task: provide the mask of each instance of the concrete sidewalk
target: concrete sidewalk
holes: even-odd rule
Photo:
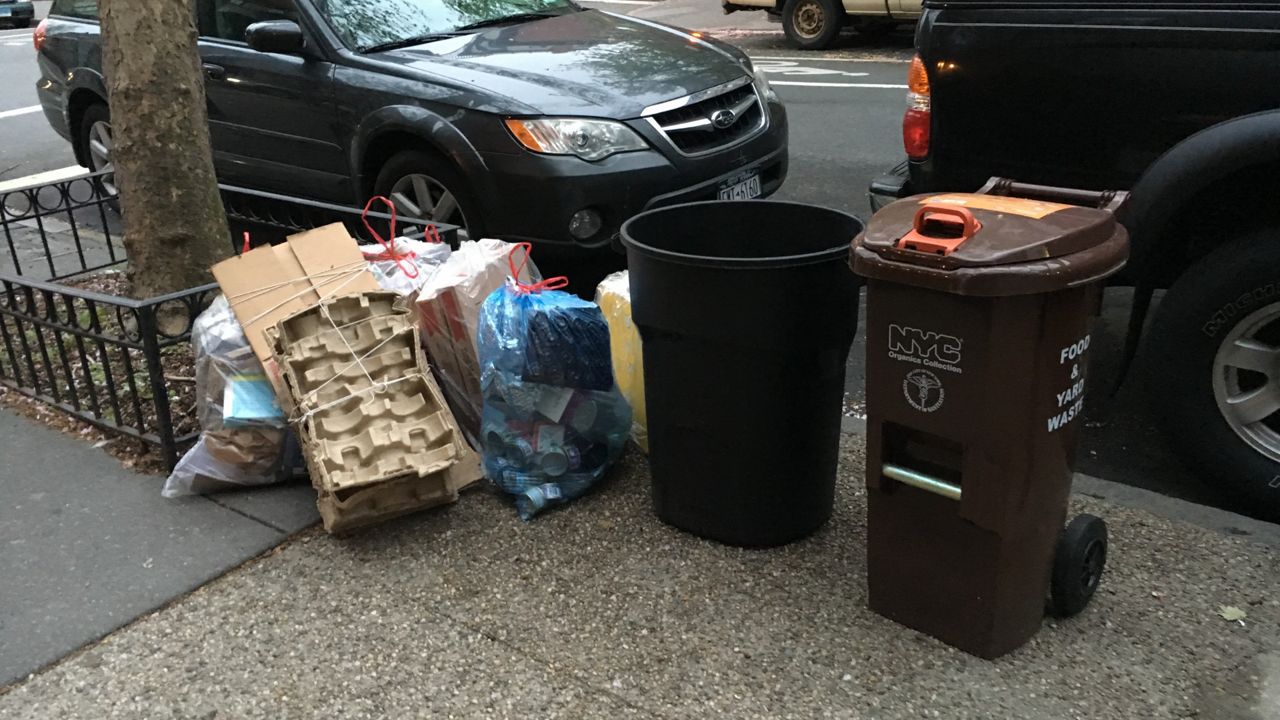
[[[660,524],[650,510],[644,461],[632,455],[599,490],[564,509],[522,524],[506,500],[485,491],[471,492],[454,506],[406,518],[344,541],[311,532],[132,625],[0,696],[0,718],[600,717],[715,718],[1158,718],[1271,719],[1280,713],[1280,549],[1079,495],[1076,508],[1105,516],[1112,528],[1112,561],[1095,602],[1075,620],[1047,623],[1030,645],[997,662],[977,660],[879,617],[866,609],[861,438],[846,435],[836,513],[829,525],[806,541],[768,551],[743,551],[699,540]],[[1250,523],[1220,513],[1210,524],[1246,534]],[[1218,614],[1222,605],[1245,610],[1244,622],[1228,622]],[[1106,496],[1110,485],[1094,483],[1087,492]]]
[[[163,478],[134,473],[101,450],[0,408],[0,440],[4,462],[0,464],[0,659],[0,686],[16,681],[280,543],[291,534],[316,522],[314,492],[305,484],[279,486],[209,498],[162,499]]]

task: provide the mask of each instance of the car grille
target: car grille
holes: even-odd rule
[[[764,110],[752,84],[748,83],[687,105],[655,114],[648,119],[679,151],[687,155],[703,154],[729,146],[757,133],[764,125]],[[722,121],[716,124],[717,117]]]

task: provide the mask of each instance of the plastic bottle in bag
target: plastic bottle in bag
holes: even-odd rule
[[[481,308],[478,337],[483,405],[481,432],[486,475],[503,490],[515,496],[519,516],[527,521],[543,509],[574,500],[599,481],[623,451],[631,423],[631,409],[613,381],[608,327],[598,305],[554,289],[554,280],[531,285],[512,281],[490,294]]]

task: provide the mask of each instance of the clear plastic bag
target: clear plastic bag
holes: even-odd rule
[[[224,296],[219,295],[194,323],[192,333],[197,395],[197,416],[203,432],[199,441],[179,461],[164,485],[162,496],[169,498],[274,483],[279,479],[285,441],[288,431],[286,419],[276,403],[270,383]]]
[[[632,319],[629,271],[620,271],[607,276],[598,285],[595,298],[609,326],[613,370],[619,389],[632,408],[633,420],[630,436],[643,451],[648,452],[644,388],[643,360],[640,335]]]
[[[519,516],[527,521],[542,510],[577,498],[598,481],[622,453],[631,424],[631,409],[614,382],[610,356],[609,329],[597,305],[564,292],[509,282],[491,294],[482,307],[479,322],[479,350],[483,399],[482,440],[486,475],[505,491],[515,496]]]
[[[451,257],[451,249],[447,243],[413,240],[403,237],[395,237],[391,243],[394,255],[381,245],[364,245],[359,248],[369,264],[370,272],[384,289],[404,296],[411,295],[428,282],[435,273]],[[413,277],[405,270],[406,265],[415,270]]]

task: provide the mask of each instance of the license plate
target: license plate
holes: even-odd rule
[[[761,196],[761,184],[759,175],[753,172],[743,176],[738,176],[724,185],[719,189],[718,196],[720,200],[748,200]]]

